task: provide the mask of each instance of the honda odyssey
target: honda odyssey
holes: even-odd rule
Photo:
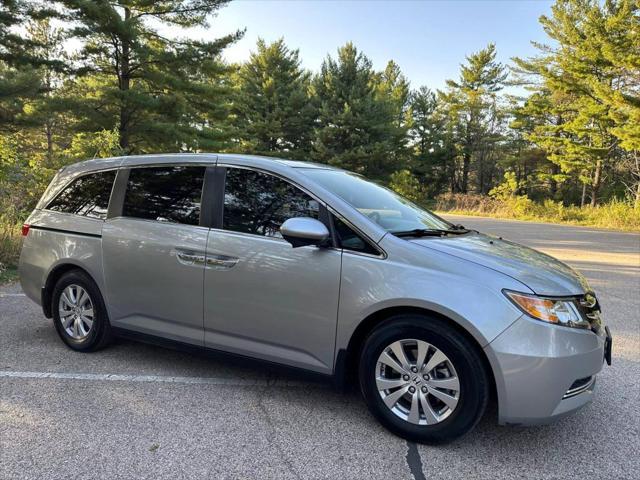
[[[76,351],[90,352],[105,346],[113,335],[128,334],[254,358],[331,376],[340,385],[356,380],[372,414],[390,431],[415,442],[446,443],[472,429],[482,416],[490,397],[496,398],[500,424],[538,424],[561,418],[592,400],[597,372],[611,359],[611,336],[601,320],[599,302],[583,277],[562,262],[531,249],[452,224],[359,175],[325,165],[232,154],[177,154],[94,159],[60,169],[23,227],[24,243],[20,261],[20,277],[23,290],[51,318],[62,341]]]

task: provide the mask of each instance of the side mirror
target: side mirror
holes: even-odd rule
[[[280,227],[280,232],[285,240],[286,240],[295,248],[310,245],[320,245],[329,238],[330,234],[326,226],[321,222],[315,219],[308,217],[297,217],[286,220]]]

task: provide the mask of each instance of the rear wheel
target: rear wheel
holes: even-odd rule
[[[52,297],[52,309],[55,328],[63,341],[71,348],[78,351],[94,351],[106,345],[110,339],[110,326],[103,299],[95,282],[85,273],[79,270],[74,270],[64,274],[55,285]]]
[[[387,428],[394,433],[409,440],[424,443],[444,443],[455,439],[470,431],[483,416],[489,396],[489,383],[483,361],[474,345],[463,335],[441,319],[415,315],[398,315],[390,319],[371,333],[367,339],[361,353],[359,369],[360,386],[366,402],[373,415]]]

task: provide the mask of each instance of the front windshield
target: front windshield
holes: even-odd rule
[[[302,168],[303,173],[331,192],[340,197],[389,232],[394,233],[426,229],[443,230],[452,229],[453,225],[407,200],[390,190],[374,183],[357,174],[338,170]]]

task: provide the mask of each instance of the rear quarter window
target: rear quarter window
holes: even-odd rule
[[[78,215],[91,218],[106,219],[110,197],[116,172],[112,170],[87,174],[75,179],[56,196],[46,207],[47,210]]]

